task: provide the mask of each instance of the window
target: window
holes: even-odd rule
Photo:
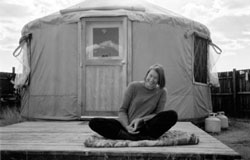
[[[196,35],[195,34],[194,49],[194,81],[200,83],[207,83],[207,77],[208,69],[207,64],[208,56],[208,40],[203,38]]]
[[[123,42],[122,35],[122,22],[114,22],[94,21],[91,21],[87,22],[87,38],[86,36],[87,47],[86,49],[87,57],[91,59],[95,59],[99,58],[106,59],[104,58],[118,59],[122,57],[122,46]]]
[[[118,56],[119,54],[118,45],[119,47],[119,30],[116,26],[116,28],[93,28],[93,45],[97,47],[94,47],[93,50],[93,57],[109,57]]]

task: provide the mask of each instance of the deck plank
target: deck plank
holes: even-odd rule
[[[56,122],[57,121],[50,122],[44,121],[46,122],[25,122],[3,127],[0,128],[0,140],[1,144],[0,146],[1,154],[9,155],[13,152],[24,153],[30,155],[36,152],[41,153],[47,152],[51,154],[56,155],[63,153],[80,153],[80,156],[111,156],[115,157],[124,156],[142,156],[142,155],[150,157],[151,156],[160,156],[165,157],[171,155],[179,155],[192,156],[196,155],[199,157],[200,155],[207,156],[212,156],[212,160],[219,156],[235,159],[235,158],[239,159],[241,157],[238,153],[204,131],[189,122],[178,122],[171,130],[179,130],[194,133],[200,137],[200,143],[197,145],[169,146],[165,147],[137,147],[115,148],[86,148],[83,144],[85,138],[94,133],[88,126],[86,122],[79,121],[61,122],[62,121]]]

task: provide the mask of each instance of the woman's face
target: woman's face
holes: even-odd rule
[[[154,70],[152,69],[148,74],[145,80],[145,84],[146,88],[151,89],[152,89],[156,88],[158,83],[159,77],[158,73]]]

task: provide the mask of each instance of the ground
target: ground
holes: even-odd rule
[[[227,130],[223,130],[220,134],[213,135],[213,136],[221,141],[225,144],[232,148],[240,154],[246,160],[250,160],[250,119],[243,119],[229,118],[229,127]]]

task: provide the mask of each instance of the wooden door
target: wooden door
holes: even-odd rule
[[[85,40],[83,56],[83,87],[84,87],[82,115],[85,116],[117,116],[121,103],[122,99],[127,83],[127,68],[128,63],[127,56],[127,18],[85,18],[83,21],[84,36]]]

